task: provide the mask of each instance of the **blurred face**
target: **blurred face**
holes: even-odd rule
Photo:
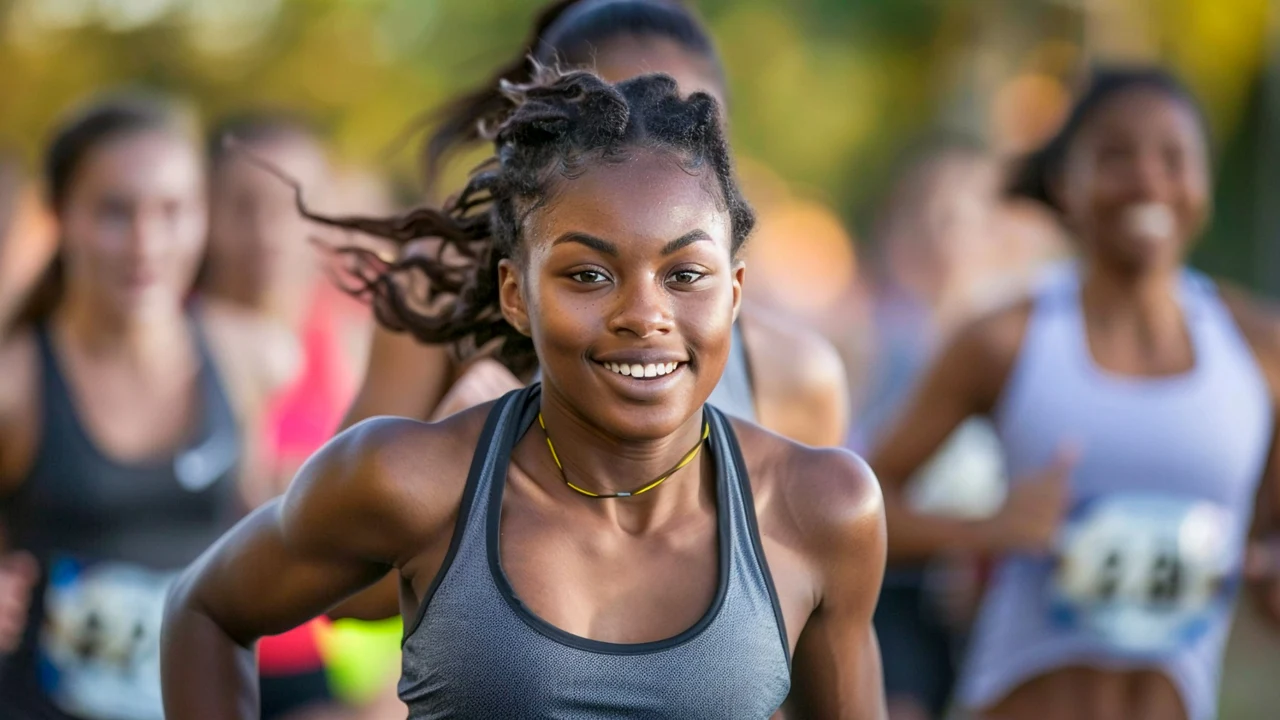
[[[186,297],[203,249],[206,230],[203,171],[197,151],[189,141],[168,132],[148,131],[112,138],[88,152],[75,173],[59,216],[65,247],[69,286],[87,290],[101,309],[125,315],[145,314],[149,309],[170,309]]]
[[[668,75],[675,79],[682,94],[686,96],[696,92],[704,92],[714,97],[723,111],[725,107],[725,89],[712,64],[698,54],[691,52],[675,41],[663,38],[637,38],[623,37],[612,40],[606,45],[601,47],[595,59],[594,70],[604,81],[614,84],[646,74],[660,73]]]
[[[294,295],[305,293],[314,280],[318,265],[316,254],[309,245],[309,238],[316,230],[298,213],[293,190],[274,176],[240,156],[232,155],[223,162],[214,174],[211,190],[209,260],[215,274],[241,285],[238,299],[256,304],[266,302],[271,293]],[[327,162],[321,148],[309,139],[298,137],[251,144],[247,151],[274,165],[301,183],[307,198],[314,203],[317,196],[323,194],[328,178]]]
[[[1125,273],[1137,274],[1176,268],[1207,221],[1210,210],[1208,155],[1203,129],[1195,111],[1183,101],[1155,89],[1133,89],[1109,100],[1096,110],[1068,151],[1060,193],[1068,224],[1080,238],[1085,257]]]
[[[546,383],[596,426],[623,437],[649,439],[668,436],[699,410],[720,378],[729,352],[731,329],[740,301],[744,266],[731,258],[731,219],[718,201],[712,178],[687,172],[670,154],[639,150],[623,163],[597,164],[577,179],[565,179],[547,205],[533,212],[524,225],[523,257],[518,263],[504,260],[499,273],[504,314],[513,325],[532,336]]]

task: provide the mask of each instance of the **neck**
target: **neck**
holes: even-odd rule
[[[101,303],[69,287],[65,298],[54,314],[53,321],[76,347],[91,355],[119,357],[140,365],[151,365],[160,358],[168,358],[177,348],[186,348],[186,343],[174,343],[174,337],[185,337],[188,331],[186,314],[180,304],[175,303],[172,307],[156,308],[144,314],[135,314],[104,312]]]
[[[241,277],[223,272],[211,270],[206,287],[209,295],[238,307],[279,322],[291,328],[299,328],[305,319],[306,301],[309,297],[307,293],[299,293],[264,290]]]
[[[550,492],[564,494],[565,500],[579,504],[634,532],[651,528],[714,502],[714,465],[705,444],[694,460],[653,489],[638,496],[607,499],[587,498],[566,486],[565,479],[583,489],[603,495],[633,491],[650,483],[667,473],[700,441],[704,428],[703,413],[695,413],[670,434],[660,438],[641,439],[620,437],[602,430],[568,406],[562,399],[544,386],[542,409],[547,435],[538,438],[535,478]],[[563,468],[563,476],[551,457],[544,439],[550,437]],[[542,434],[536,424],[531,432]]]
[[[1178,301],[1179,270],[1144,274],[1125,274],[1112,271],[1095,263],[1087,263],[1084,268],[1081,292],[1081,301],[1087,315],[1106,324],[1135,324],[1149,328],[1158,328],[1171,324],[1181,326],[1181,310]]]

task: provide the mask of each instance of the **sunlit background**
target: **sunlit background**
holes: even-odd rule
[[[1196,263],[1213,273],[1273,294],[1280,294],[1280,6],[1272,0],[704,0],[695,3],[713,30],[729,74],[732,137],[750,196],[762,215],[750,255],[750,291],[757,297],[822,327],[856,367],[860,352],[853,328],[862,322],[860,274],[869,257],[867,238],[893,172],[908,151],[939,135],[972,138],[1008,159],[1040,142],[1057,127],[1082,69],[1097,61],[1160,61],[1176,71],[1202,99],[1212,128],[1217,176],[1215,221],[1196,253]],[[418,199],[415,121],[454,93],[475,86],[517,51],[541,2],[520,0],[0,0],[0,148],[19,155],[33,174],[50,123],[71,104],[97,90],[123,85],[153,86],[188,98],[209,118],[245,108],[285,108],[303,111],[328,132],[336,156],[352,178],[384,177],[400,206]],[[1226,683],[1227,717],[1256,717],[1280,699],[1269,669],[1253,661],[1280,653],[1280,642],[1244,632],[1237,641]],[[1023,237],[1055,231],[1043,218],[1011,205],[1004,228]],[[33,238],[53,236],[29,228],[9,267],[37,267],[43,249]],[[24,228],[41,226],[35,193],[29,192]],[[455,185],[474,158],[463,158],[446,175]]]

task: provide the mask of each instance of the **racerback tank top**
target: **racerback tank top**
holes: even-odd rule
[[[225,532],[241,515],[235,478],[241,448],[237,425],[199,328],[195,332],[200,360],[198,416],[190,442],[174,456],[138,463],[122,463],[105,456],[94,444],[81,423],[46,327],[35,330],[39,356],[41,424],[38,447],[31,469],[15,494],[0,503],[12,548],[30,551],[39,561],[42,579],[32,599],[25,634],[16,653],[0,658],[0,717],[33,720],[97,719],[128,720],[162,720],[159,691],[159,631],[167,582]]]
[[[503,492],[512,449],[529,429],[540,407],[540,385],[536,384],[501,398],[491,412],[476,449],[448,554],[405,637],[399,692],[412,720],[456,718],[680,718],[762,720],[771,716],[787,696],[790,684],[790,658],[783,621],[759,537],[749,482],[735,436],[725,415],[709,405],[704,412],[712,429],[708,448],[715,458],[719,562],[718,588],[711,605],[697,623],[670,639],[639,644],[603,643],[567,633],[538,618],[514,594],[499,560],[499,525]]]
[[[1077,507],[1124,492],[1189,497],[1221,508],[1231,519],[1227,551],[1235,568],[1239,566],[1257,489],[1269,449],[1274,418],[1267,385],[1249,347],[1210,279],[1187,269],[1177,290],[1195,356],[1194,368],[1181,375],[1149,378],[1115,375],[1096,365],[1089,351],[1081,304],[1079,270],[1073,265],[1050,272],[1038,293],[1021,348],[994,415],[1011,478],[1017,479],[1047,466],[1061,441],[1074,441],[1083,451],[1071,477],[1071,501]],[[1086,631],[1056,624],[1049,594],[1052,571],[1049,559],[1013,554],[1000,560],[973,632],[967,666],[960,691],[964,705],[976,708],[991,706],[1025,681],[1073,664],[1117,670],[1155,669],[1169,676],[1180,694],[1190,720],[1206,720],[1215,716],[1220,667],[1231,618],[1229,601],[1217,606],[1196,638],[1174,649],[1153,653],[1119,648]]]

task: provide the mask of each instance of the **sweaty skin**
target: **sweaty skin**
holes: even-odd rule
[[[1055,187],[1068,225],[1077,233],[1082,253],[1082,300],[1088,347],[1097,365],[1116,374],[1145,377],[1167,376],[1185,372],[1195,365],[1191,342],[1175,295],[1177,278],[1190,242],[1200,233],[1208,217],[1208,168],[1203,131],[1193,110],[1183,101],[1154,90],[1136,89],[1123,92],[1097,108],[1070,148],[1064,173]],[[1069,471],[1075,458],[1069,451],[1036,476],[1014,483],[1004,508],[990,521],[963,521],[915,513],[904,504],[903,483],[966,417],[990,413],[1004,388],[1023,341],[1033,303],[1027,299],[969,324],[942,352],[897,423],[870,458],[885,491],[890,556],[903,559],[926,557],[951,549],[998,555],[1013,550],[1048,550],[1067,511]],[[1117,672],[1081,667],[1053,669],[1016,687],[982,717],[1004,720],[1080,720],[1136,718],[1183,720],[1186,711],[1170,678],[1155,670]],[[1223,297],[1255,353],[1280,409],[1280,323],[1244,295],[1224,288]],[[1121,218],[1125,207],[1137,203],[1164,202],[1172,211],[1175,227],[1163,243],[1128,232]],[[1280,487],[1280,465],[1274,444],[1260,493],[1272,499]],[[1280,503],[1259,510],[1271,529],[1280,515]]]
[[[660,152],[638,151],[628,162],[595,166],[559,189],[556,202],[529,217],[521,261],[503,260],[500,281],[503,312],[509,323],[533,337],[544,373],[542,411],[569,478],[600,493],[635,487],[665,471],[694,444],[701,431],[700,409],[724,366],[741,293],[742,266],[730,257],[729,225],[704,181]],[[479,434],[490,405],[459,412],[434,425],[396,417],[368,420],[340,435],[307,463],[284,499],[255,512],[181,579],[168,607],[164,657],[167,715],[171,718],[242,718],[254,707],[251,641],[313,616],[395,570],[403,616],[411,619],[444,559]],[[502,560],[517,594],[540,617],[565,631],[597,640],[632,643],[673,636],[704,614],[715,590],[716,535],[713,463],[706,453],[652,493],[620,501],[593,501],[568,489],[547,450],[544,434],[535,426],[514,448],[502,507]],[[747,423],[735,422],[751,482],[765,555],[779,595],[795,666],[787,717],[870,719],[884,716],[879,654],[870,622],[883,572],[885,529],[878,487],[867,466],[846,450],[806,448]],[[660,354],[682,364],[658,385],[624,378],[600,364],[637,353]]]

